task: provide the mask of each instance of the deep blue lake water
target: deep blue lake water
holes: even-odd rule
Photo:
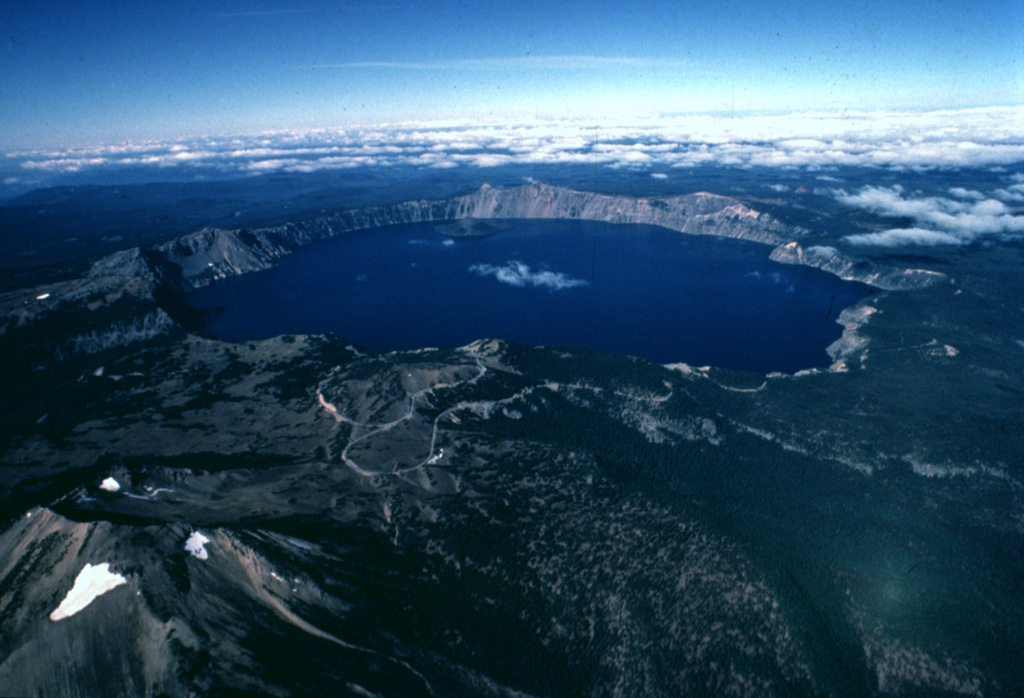
[[[240,341],[284,334],[332,332],[373,351],[460,346],[480,338],[502,338],[535,345],[579,345],[640,356],[664,363],[682,362],[763,373],[826,366],[830,362],[824,348],[840,336],[841,328],[835,321],[840,310],[864,297],[869,289],[814,269],[770,262],[768,246],[729,239],[685,235],[652,226],[622,226],[586,221],[515,220],[509,229],[485,237],[452,238],[436,233],[434,223],[411,224],[353,233],[302,248],[271,270],[223,280],[190,295],[190,304],[209,313],[205,331],[228,340]]]

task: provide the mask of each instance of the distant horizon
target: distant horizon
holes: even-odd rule
[[[84,137],[52,133],[35,141],[7,142],[0,141],[0,159],[47,151],[101,148],[132,144],[174,143],[203,139],[251,138],[296,133],[375,131],[394,128],[467,128],[482,125],[505,125],[513,127],[541,123],[578,124],[586,129],[605,124],[622,125],[649,124],[683,118],[700,118],[710,121],[739,118],[782,119],[794,116],[817,116],[833,118],[856,116],[896,114],[965,113],[1000,110],[1018,110],[1024,114],[1024,92],[1020,98],[993,102],[888,106],[857,106],[748,108],[724,106],[713,108],[692,107],[683,109],[571,114],[552,112],[499,116],[489,115],[477,116],[452,114],[433,118],[349,121],[339,119],[332,122],[308,123],[300,119],[293,125],[278,122],[272,125],[243,127],[224,125],[214,128],[191,128],[185,123],[157,131],[141,125],[129,133],[110,133]],[[10,131],[0,131],[0,139],[10,135]],[[1019,133],[1024,143],[1024,129]]]
[[[636,8],[604,0],[569,0],[558,5],[530,0],[512,6],[491,0],[468,4],[452,0],[337,7],[314,3],[187,2],[170,6],[117,2],[89,5],[57,0],[43,8],[7,4],[0,9],[0,25],[6,29],[0,72],[0,153],[29,149],[81,147],[88,144],[254,134],[284,129],[353,128],[445,120],[510,123],[530,118],[635,118],[655,114],[776,114],[813,111],[927,110],[1024,105],[1024,5],[1006,0],[984,0],[969,4],[868,0],[857,5],[826,1],[777,4],[753,0],[728,0],[711,9],[657,0]]]
[[[588,119],[532,117],[506,121],[455,119],[329,128],[278,129],[259,132],[156,139],[130,139],[102,144],[11,150],[0,156],[0,196],[87,174],[91,181],[104,181],[104,173],[146,173],[151,182],[166,177],[200,180],[271,173],[305,173],[373,167],[409,167],[427,170],[467,167],[484,169],[509,165],[585,165],[646,171],[655,177],[666,177],[674,170],[699,166],[806,168],[853,166],[896,168],[1016,167],[1024,162],[1024,105],[953,109],[806,111],[786,112],[690,113],[641,117],[602,116]]]
[[[305,134],[380,131],[392,129],[463,129],[484,126],[507,126],[512,128],[542,124],[576,125],[582,128],[596,128],[606,126],[646,126],[682,119],[700,119],[709,123],[739,119],[785,119],[796,116],[836,119],[888,115],[963,114],[1011,110],[1024,114],[1024,98],[1015,102],[889,107],[862,107],[742,109],[738,108],[665,110],[622,114],[615,113],[583,115],[547,114],[520,115],[508,118],[455,116],[443,118],[381,121],[343,122],[317,124],[277,125],[265,128],[235,129],[177,129],[175,133],[97,137],[82,139],[72,143],[62,138],[53,141],[0,146],[0,157],[17,157],[51,151],[87,150],[132,145],[147,145],[186,142],[207,139],[257,138],[291,134]],[[786,125],[782,123],[779,128],[786,132]],[[1024,143],[1024,129],[1019,136]]]

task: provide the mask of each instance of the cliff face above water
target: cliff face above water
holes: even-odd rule
[[[704,193],[662,198],[638,198],[583,192],[531,182],[517,188],[501,189],[485,185],[472,193],[443,200],[414,200],[395,204],[347,210],[317,219],[275,227],[244,231],[204,229],[161,246],[157,249],[169,260],[181,266],[183,276],[192,287],[200,287],[224,277],[269,268],[282,256],[307,243],[347,232],[406,223],[471,219],[528,219],[533,218],[601,221],[616,224],[639,224],[656,225],[687,234],[709,234],[777,245],[802,235],[802,230],[790,227],[731,198]]]
[[[941,273],[922,269],[912,269],[876,264],[869,261],[852,258],[842,254],[834,247],[820,246],[803,247],[796,241],[792,241],[775,248],[768,257],[773,261],[786,264],[798,264],[818,268],[846,280],[862,282],[886,290],[906,290],[926,287],[938,282],[945,276]]]
[[[44,329],[42,343],[58,341],[71,315],[75,318],[70,334],[91,340],[75,343],[74,352],[84,347],[106,347],[117,343],[118,327],[127,327],[124,310],[112,307],[130,305],[131,316],[145,316],[145,322],[123,336],[126,344],[171,327],[168,299],[180,309],[180,294],[190,289],[199,288],[227,277],[267,269],[302,245],[350,232],[414,222],[516,219],[556,219],[600,221],[615,224],[646,224],[694,235],[712,235],[746,240],[774,246],[773,261],[814,266],[846,279],[871,284],[882,289],[922,288],[942,278],[942,274],[887,266],[846,257],[833,248],[800,245],[807,232],[728,197],[705,193],[658,198],[639,198],[578,191],[534,182],[506,190],[485,185],[468,194],[440,200],[418,200],[346,210],[313,219],[264,228],[231,230],[206,228],[149,249],[133,248],[115,253],[96,262],[84,277],[0,296],[0,335],[31,326]]]

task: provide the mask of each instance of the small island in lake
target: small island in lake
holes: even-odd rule
[[[463,218],[435,227],[435,232],[452,237],[482,237],[509,229],[510,224],[500,220],[482,220],[474,218]]]

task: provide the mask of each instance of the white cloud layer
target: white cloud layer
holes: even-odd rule
[[[1004,240],[1019,238],[1024,234],[1024,215],[1017,215],[1004,202],[994,198],[988,198],[978,192],[955,188],[949,190],[956,198],[934,196],[913,198],[905,196],[901,185],[890,187],[866,186],[853,194],[841,189],[833,191],[833,195],[842,203],[886,217],[912,219],[914,226],[906,228],[895,228],[879,232],[845,236],[842,241],[850,244],[892,247],[900,245],[960,245],[969,243],[983,236],[994,236]]]
[[[335,129],[282,131],[235,137],[206,137],[164,142],[151,142],[6,153],[7,162],[28,171],[62,173],[117,167],[189,168],[197,173],[253,174],[267,172],[304,172],[372,166],[409,166],[439,168],[571,163],[660,170],[708,165],[814,168],[841,166],[873,166],[895,168],[1010,166],[1024,164],[1024,107],[913,112],[800,113],[784,115],[746,115],[731,117],[694,114],[656,117],[626,122],[610,119],[588,121],[535,119],[513,123],[449,122],[409,123]],[[1004,199],[1024,194],[1009,187]]]
[[[519,287],[529,286],[549,289],[553,291],[588,285],[587,281],[580,279],[574,279],[561,272],[554,272],[546,270],[532,271],[530,267],[523,262],[513,260],[501,266],[482,264],[473,265],[468,268],[470,272],[483,276],[493,276],[500,282]]]
[[[950,233],[919,228],[915,228],[891,229],[874,233],[850,235],[843,238],[844,242],[854,245],[862,246],[893,247],[908,245],[928,246],[943,245],[963,245],[967,240]]]
[[[1015,203],[1024,203],[1024,183],[1018,183],[997,190],[992,193],[995,197],[1004,201],[1009,201]]]

